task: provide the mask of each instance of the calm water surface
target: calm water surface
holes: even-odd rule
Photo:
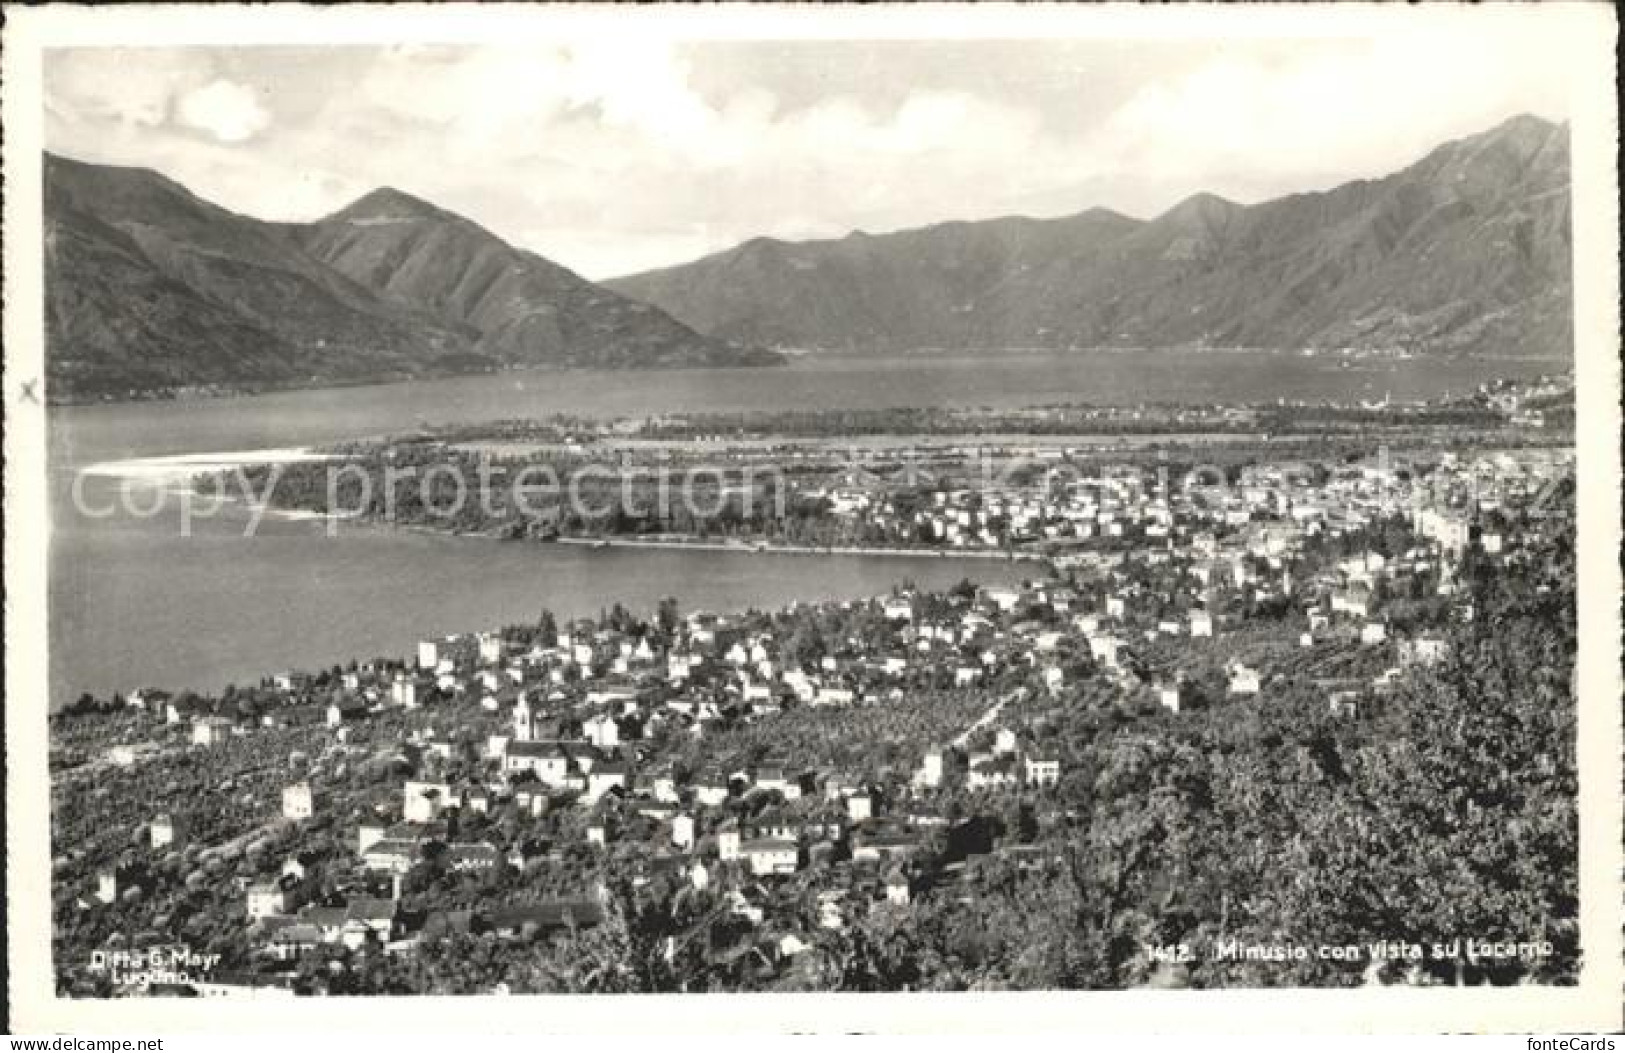
[[[787,368],[606,373],[514,374],[226,399],[53,409],[49,428],[53,539],[50,554],[51,695],[55,705],[86,691],[102,694],[146,685],[210,689],[276,672],[375,655],[406,655],[417,638],[532,618],[544,607],[563,615],[593,614],[617,601],[645,611],[669,594],[689,608],[775,607],[797,600],[876,594],[907,576],[926,586],[1020,577],[1031,565],[934,558],[791,556],[527,545],[347,525],[331,538],[324,523],[266,519],[253,538],[243,537],[244,512],[193,523],[192,537],[180,536],[178,509],[172,502],[154,517],[82,515],[69,497],[76,470],[93,463],[141,456],[305,445],[438,423],[474,422],[563,412],[601,417],[775,408],[873,408],[942,405],[1018,406],[1052,402],[1237,401],[1284,398],[1421,397],[1469,387],[1482,375],[1482,364],[1421,360],[1341,366],[1331,359],[1262,354],[1156,352],[1130,355],[1104,352],[977,359],[803,360]],[[95,479],[84,491],[99,507],[117,490],[119,480]],[[1537,373],[1554,367],[1534,362],[1500,364],[1500,373]]]

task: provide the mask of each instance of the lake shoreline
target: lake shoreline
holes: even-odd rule
[[[80,470],[88,475],[174,487],[176,492],[210,497],[291,521],[346,522],[439,537],[568,545],[591,549],[628,548],[775,555],[837,556],[938,559],[958,558],[1021,562],[1043,562],[1051,557],[1035,552],[847,545],[827,546],[702,539],[694,536],[668,535],[657,537],[621,536],[614,537],[564,536],[542,539],[507,537],[495,530],[461,530],[418,523],[400,523],[356,512],[342,513],[271,505],[261,509],[241,494],[208,494],[190,485],[199,474],[227,472],[249,466],[335,460],[337,455],[316,451],[307,446],[258,450],[212,451],[94,463]]]
[[[366,516],[308,512],[310,518],[324,518],[429,536],[545,546],[558,545],[589,549],[608,549],[613,548],[676,551],[720,552],[740,555],[911,558],[926,560],[976,559],[1003,562],[1044,562],[1052,558],[1042,553],[934,548],[896,548],[876,546],[820,546],[718,541],[676,538],[562,536],[545,539],[505,537],[496,532],[457,530],[416,523],[395,523]],[[273,509],[269,511],[299,514],[301,510]]]
[[[248,506],[236,503],[211,517],[194,505],[189,536],[178,529],[172,502],[166,515],[140,515],[122,508],[120,479],[98,476],[75,486],[82,468],[144,459],[155,478],[126,485],[187,485],[177,475],[226,465],[197,465],[200,451],[255,451],[237,460],[265,462],[267,449],[311,449],[433,426],[473,426],[561,414],[588,420],[778,411],[957,407],[1003,409],[1070,403],[1115,406],[1318,401],[1415,400],[1475,389],[1484,364],[1418,360],[1397,363],[1391,382],[1338,369],[1335,363],[1273,354],[1084,354],[866,360],[818,356],[782,368],[518,372],[240,397],[76,406],[47,412],[51,542],[47,566],[50,696],[61,701],[149,684],[215,690],[230,682],[252,683],[268,671],[322,665],[357,655],[395,655],[436,634],[534,618],[539,606],[571,617],[592,614],[611,601],[643,610],[672,595],[695,609],[725,610],[869,593],[910,575],[923,585],[1044,575],[1042,563],[975,551],[848,554],[837,547],[798,553],[771,548],[759,554],[824,558],[748,559],[750,546],[699,547],[654,537],[608,538],[618,551],[589,555],[596,538],[563,545],[438,542],[424,530],[387,530],[362,518],[328,522],[309,512],[273,508],[247,537]]]
[[[749,542],[737,544],[722,542],[674,539],[559,537],[550,542],[594,548],[648,548],[678,550],[722,551],[743,554],[836,556],[869,556],[935,559],[956,558],[989,559],[1010,562],[1041,562],[1049,558],[1039,553],[922,548],[918,549],[868,546],[832,546],[782,545]]]
[[[200,474],[229,472],[251,466],[317,462],[335,460],[333,455],[316,451],[307,446],[227,451],[202,451],[100,461],[81,467],[78,471],[86,476],[145,481],[157,483],[190,479]]]
[[[117,406],[151,403],[191,404],[254,398],[267,395],[308,392],[334,392],[364,388],[382,388],[406,384],[500,376],[533,374],[550,375],[605,372],[634,374],[653,370],[776,369],[789,365],[791,358],[781,353],[768,351],[778,359],[694,363],[685,365],[643,364],[622,367],[536,364],[502,369],[483,369],[445,372],[432,370],[415,374],[387,374],[349,378],[342,377],[193,387],[175,386],[147,389],[115,397],[104,394],[83,393],[60,395],[47,392],[46,408]]]
[[[1341,362],[1378,363],[1406,362],[1421,359],[1506,364],[1551,363],[1558,369],[1572,362],[1572,358],[1531,354],[1432,352],[1400,357],[1365,348],[1349,353],[1329,349],[1307,356],[1298,348],[1204,347],[1188,344],[1150,347],[1108,345],[1083,348],[1042,347],[983,349],[942,348],[853,352],[825,348],[803,350],[767,349],[777,360],[700,363],[685,365],[648,364],[618,367],[537,364],[500,369],[377,375],[351,378],[338,377],[191,388],[180,386],[150,389],[118,396],[88,393],[46,394],[46,408],[114,407],[149,403],[206,404],[271,395],[393,387],[417,383],[511,376],[610,373],[633,376],[647,372],[673,371],[702,373],[713,370],[749,369],[770,372],[797,365],[914,365],[977,361],[992,366],[1028,358],[1086,356],[1134,357],[1189,353],[1211,356],[1260,356],[1316,359]]]

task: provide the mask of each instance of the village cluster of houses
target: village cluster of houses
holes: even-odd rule
[[[826,500],[830,513],[900,544],[926,543],[950,549],[1035,550],[1055,555],[1103,541],[1114,548],[1137,545],[1178,549],[1206,531],[1241,528],[1260,522],[1285,523],[1309,533],[1355,529],[1383,516],[1446,507],[1452,495],[1476,499],[1486,510],[1543,482],[1557,469],[1547,458],[1523,459],[1504,454],[1466,461],[1448,453],[1424,474],[1408,461],[1379,459],[1337,469],[1324,479],[1308,464],[1276,464],[1244,467],[1233,481],[1216,469],[1173,478],[1137,468],[1104,469],[1083,479],[1063,464],[1060,447],[1032,450],[1039,463],[1050,462],[1050,471],[1031,484],[998,488],[934,489],[923,508],[918,500],[899,501],[897,487],[873,478],[841,478],[810,493]]]
[[[647,748],[654,739],[705,744],[709,731],[772,718],[789,709],[844,711],[886,706],[919,691],[1012,691],[1009,697],[1065,699],[1079,678],[1101,678],[1179,714],[1194,701],[1179,668],[1148,668],[1139,656],[1153,640],[1221,649],[1257,604],[1280,604],[1301,648],[1338,644],[1381,650],[1393,660],[1377,678],[1321,684],[1332,711],[1356,719],[1372,693],[1448,653],[1445,636],[1432,630],[1393,638],[1383,608],[1389,595],[1456,596],[1455,566],[1470,546],[1487,559],[1517,561],[1520,539],[1490,528],[1488,511],[1524,505],[1562,463],[1493,457],[1466,463],[1447,458],[1426,485],[1390,467],[1361,465],[1335,474],[1309,496],[1289,467],[1248,468],[1220,504],[1145,495],[1125,477],[1071,490],[1059,504],[1034,495],[982,500],[972,518],[945,492],[929,514],[962,530],[983,530],[989,510],[1022,530],[1159,528],[1155,543],[1072,561],[1070,574],[950,595],[903,592],[839,605],[885,628],[833,643],[811,658],[791,650],[787,619],[694,612],[667,629],[578,620],[544,640],[491,633],[422,641],[412,662],[359,663],[317,692],[310,677],[289,673],[272,684],[285,702],[253,717],[185,710],[162,692],[137,692],[128,704],[172,725],[197,750],[293,723],[325,728],[340,751],[383,713],[416,714],[410,739],[396,743],[415,774],[396,783],[388,806],[334,813],[336,795],[314,775],[283,786],[279,818],[298,824],[326,816],[355,824],[354,854],[342,860],[289,859],[275,878],[243,888],[245,922],[257,924],[267,956],[287,960],[321,945],[410,949],[423,922],[401,912],[401,881],[431,853],[449,871],[487,875],[527,868],[540,848],[461,839],[448,831],[447,815],[579,810],[581,839],[606,851],[639,838],[638,881],[665,871],[699,889],[719,889],[742,917],[761,912],[764,887],[811,869],[843,877],[822,884],[820,922],[838,928],[854,909],[906,909],[921,889],[921,847],[934,829],[949,826],[938,792],[952,783],[974,793],[1045,793],[1068,776],[1064,755],[1021,723],[1003,720],[992,697],[982,719],[936,741],[915,741],[910,770],[881,775],[815,757],[714,758],[689,771]],[[439,923],[508,936],[528,927],[593,924],[602,903],[601,891]],[[1326,559],[1324,542],[1399,513],[1408,517],[1408,545],[1400,552],[1364,548]],[[1234,660],[1225,665],[1227,695],[1269,697],[1272,671]],[[314,899],[317,871],[336,866],[367,879],[342,905]],[[108,903],[142,887],[142,870],[125,866],[101,873],[96,897]],[[155,852],[187,841],[186,819],[172,810],[152,818],[148,836]],[[115,745],[110,762],[138,766],[162,747],[149,742]],[[729,803],[767,793],[777,802],[743,822]]]
[[[1572,374],[1556,376],[1545,375],[1522,381],[1504,380],[1479,386],[1478,397],[1488,406],[1505,415],[1508,423],[1514,427],[1544,428],[1546,424],[1546,412],[1531,403],[1549,404],[1573,398],[1574,378]]]

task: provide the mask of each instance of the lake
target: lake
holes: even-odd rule
[[[346,523],[330,538],[324,522],[266,519],[253,537],[244,537],[245,510],[194,522],[191,536],[180,536],[178,504],[169,499],[154,516],[85,516],[70,497],[75,474],[94,463],[159,455],[306,445],[431,425],[566,413],[600,417],[778,408],[875,408],[936,405],[1013,406],[1059,402],[1219,401],[1430,396],[1471,387],[1486,375],[1486,364],[1448,360],[1340,363],[1323,357],[1211,352],[1087,353],[976,358],[802,359],[783,369],[505,374],[365,387],[287,392],[245,398],[52,408],[49,426],[52,522],[49,579],[51,702],[143,686],[212,689],[282,671],[379,655],[406,655],[420,637],[532,619],[545,607],[562,616],[593,614],[615,602],[648,611],[664,596],[677,596],[684,608],[778,607],[793,601],[878,594],[906,577],[932,588],[962,579],[1008,580],[1035,573],[1033,565],[930,557],[845,557],[623,549],[604,550],[441,537]],[[84,481],[87,505],[99,508],[127,482],[102,476]],[[1496,362],[1494,371],[1509,375],[1555,371],[1557,363]]]

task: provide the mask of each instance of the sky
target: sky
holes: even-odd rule
[[[1147,219],[1201,190],[1246,203],[1396,171],[1445,140],[1479,132],[1519,112],[1567,120],[1568,76],[1560,52],[1532,47],[1504,25],[1464,23],[1450,30],[1332,38],[694,41],[655,37],[554,39],[541,43],[310,47],[57,48],[44,61],[46,148],[81,160],[155,168],[219,205],[266,220],[309,220],[333,211],[377,186],[393,186],[470,217],[508,240],[597,280],[686,261],[757,236],[819,238],[1005,215],[1061,216],[1099,205]]]

